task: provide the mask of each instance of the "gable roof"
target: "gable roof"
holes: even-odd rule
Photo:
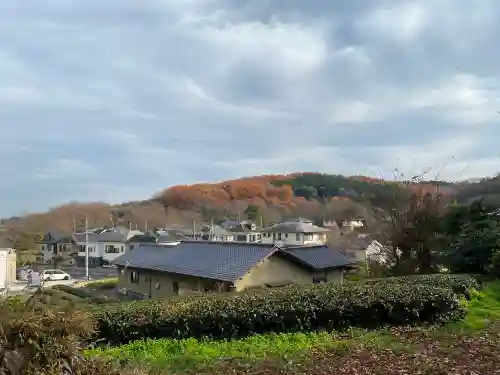
[[[342,268],[354,265],[355,261],[340,254],[338,250],[329,248],[325,246],[313,246],[282,249],[271,244],[262,244],[235,242],[187,241],[169,245],[147,244],[141,244],[129,252],[115,259],[112,263],[118,266],[173,273],[225,281],[234,281],[242,277],[259,262],[274,254],[281,256],[307,269],[320,270],[331,268]]]
[[[212,225],[211,225],[206,224],[202,225],[201,230],[202,234],[208,234],[214,236],[229,236],[234,234],[221,226],[216,224]]]
[[[293,217],[287,218],[278,222],[279,223],[293,223],[291,222],[298,223],[306,223],[313,224],[314,222],[313,220],[302,217],[298,216],[300,217]]]
[[[46,233],[40,241],[40,243],[46,244],[65,243],[70,243],[72,240],[71,236],[65,235],[64,233],[57,231],[51,231]]]
[[[123,226],[119,226],[112,228],[100,228],[87,231],[89,243],[110,242],[125,242],[132,238],[139,236],[145,235],[142,231],[136,230],[131,230]],[[75,242],[82,243],[86,242],[86,233],[73,233],[72,238]]]
[[[301,262],[305,265],[313,269],[319,270],[331,268],[342,268],[351,266],[355,264],[355,260],[349,258],[344,255],[337,249],[331,248],[325,245],[318,246],[304,246],[300,247],[283,249],[282,252],[290,256]]]
[[[243,243],[192,241],[194,242],[182,242],[177,245],[141,245],[115,259],[112,263],[116,265],[121,266],[187,275],[225,281],[235,281],[243,276],[256,264],[278,250],[272,245],[262,245]]]
[[[302,222],[283,222],[267,228],[261,229],[260,232],[273,233],[325,233],[330,232],[328,229],[314,225],[314,224]]]

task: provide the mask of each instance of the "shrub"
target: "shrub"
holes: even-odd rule
[[[103,304],[113,302],[117,301],[114,299],[102,296],[95,296],[91,291],[81,288],[77,288],[66,285],[57,285],[52,288],[53,289],[67,293],[80,298],[89,300],[89,302],[96,304]]]
[[[277,332],[311,331],[321,329],[341,329],[351,326],[371,328],[383,325],[400,325],[424,323],[436,323],[460,318],[465,314],[457,296],[449,289],[436,288],[425,285],[411,285],[388,283],[377,285],[350,284],[345,285],[329,284],[276,289],[260,294],[240,294],[225,296],[198,296],[169,303],[162,301],[144,301],[100,307],[94,311],[95,317],[98,324],[98,338],[113,344],[120,344],[139,339],[167,337],[173,338],[208,337],[219,339],[228,339],[246,336],[256,333]]]
[[[93,331],[93,324],[89,315],[81,312],[65,310],[56,311],[49,309],[31,308],[25,303],[21,303],[19,299],[11,298],[0,302],[0,321],[2,322],[0,332],[0,374],[37,375],[49,375],[67,373],[80,358],[81,339],[91,336]]]
[[[451,289],[454,292],[461,296],[465,296],[466,298],[470,298],[470,289],[479,289],[479,283],[477,279],[471,275],[459,274],[423,274],[421,275],[414,275],[366,280],[360,282],[371,285],[380,284],[418,284]]]
[[[97,280],[85,281],[77,283],[82,286],[89,287],[93,289],[112,289],[116,288],[118,281],[118,277],[108,277],[110,278],[106,278]]]

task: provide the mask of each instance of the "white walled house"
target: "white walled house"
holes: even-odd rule
[[[339,244],[343,249],[342,253],[359,263],[366,264],[372,263],[385,264],[389,262],[389,256],[390,252],[389,249],[378,241],[370,238],[370,236],[364,235],[353,237],[345,235],[339,242]]]
[[[264,243],[274,244],[280,246],[300,246],[323,245],[327,243],[327,234],[329,230],[315,225],[310,222],[304,222],[282,222],[271,227],[260,230],[262,234],[261,242]]]
[[[155,236],[149,236],[138,230],[130,230],[124,227],[109,228],[111,229],[92,230],[87,233],[74,233],[73,239],[78,249],[77,265],[81,266],[85,266],[86,248],[86,242],[88,238],[88,246],[89,266],[100,266],[109,264],[116,258],[129,251],[136,243],[143,242],[156,242]]]
[[[233,241],[237,242],[260,243],[261,241],[262,235],[257,229],[256,225],[253,221],[247,220],[227,220],[220,225],[227,231],[231,232],[233,237]]]

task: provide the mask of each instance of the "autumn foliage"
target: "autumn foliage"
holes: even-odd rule
[[[13,238],[20,238],[20,234],[33,238],[46,232],[55,230],[70,234],[74,229],[82,231],[86,216],[90,226],[110,226],[119,224],[143,230],[175,223],[179,224],[192,225],[193,221],[199,222],[212,218],[234,217],[244,212],[249,204],[260,208],[259,216],[270,222],[274,221],[286,216],[324,217],[329,212],[345,211],[345,203],[351,201],[358,205],[380,206],[380,200],[384,199],[390,186],[401,185],[401,182],[389,182],[379,179],[361,176],[351,176],[329,175],[311,172],[282,175],[263,175],[213,183],[174,186],[166,189],[149,200],[130,202],[117,205],[102,203],[69,203],[52,209],[44,213],[38,213],[3,221],[3,232]],[[436,191],[436,184],[430,183],[424,186],[429,192]],[[406,188],[422,190],[422,185],[412,184],[405,184]],[[348,211],[360,211],[360,207],[351,207]]]
[[[249,204],[264,205],[276,205],[287,206],[294,205],[294,196],[292,187],[288,185],[280,186],[274,186],[272,182],[280,180],[284,180],[296,177],[301,174],[293,174],[289,175],[267,175],[255,177],[251,177],[211,184],[180,185],[169,188],[160,193],[157,198],[165,207],[174,208],[183,210],[188,209],[198,208],[202,206],[218,206],[227,204],[233,201],[243,201]]]

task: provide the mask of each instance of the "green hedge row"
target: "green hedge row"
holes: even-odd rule
[[[461,318],[464,313],[457,296],[451,289],[435,288],[424,285],[410,285],[385,283],[376,285],[328,284],[289,288],[273,289],[264,294],[243,294],[224,296],[198,296],[188,300],[167,303],[162,301],[139,301],[131,303],[101,306],[94,311],[98,327],[99,340],[118,345],[137,339],[169,337],[173,338],[206,337],[221,339],[229,339],[246,336],[256,333],[276,332],[311,331],[319,329],[342,329],[351,326],[371,328],[384,325],[401,325],[425,323],[437,323]]]
[[[372,285],[379,284],[402,284],[413,285],[418,284],[451,289],[457,294],[469,298],[471,289],[479,289],[480,285],[476,277],[464,274],[426,274],[424,275],[413,275],[398,277],[394,277],[377,279],[373,279],[361,281],[363,283]]]
[[[116,300],[105,297],[96,296],[91,292],[82,288],[77,288],[66,285],[55,285],[52,289],[65,292],[79,298],[88,300],[90,303],[99,304],[104,304],[112,302],[116,302]]]

